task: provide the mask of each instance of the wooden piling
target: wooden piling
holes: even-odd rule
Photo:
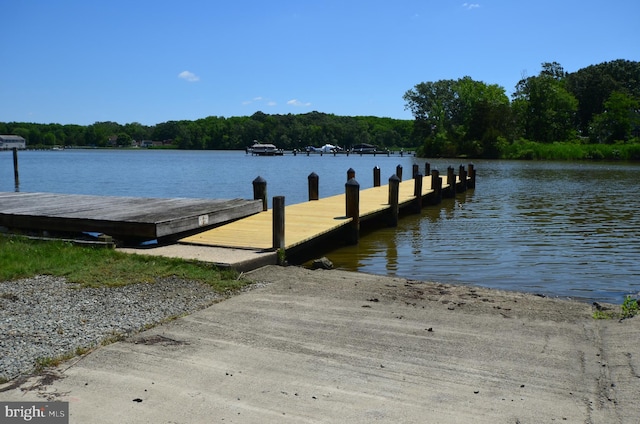
[[[443,196],[446,197],[455,197],[456,191],[456,177],[455,172],[453,167],[449,166],[447,169],[447,183],[450,187],[445,191],[443,192]]]
[[[418,173],[419,175],[419,165],[417,164],[413,164],[412,169],[412,178],[415,178]]]
[[[432,184],[431,189],[434,191],[431,197],[431,204],[437,204],[441,202],[442,196],[442,179],[439,175],[439,170],[435,169],[431,171],[431,182]]]
[[[373,168],[373,186],[376,187],[380,187],[381,183],[381,171],[379,167],[377,166]]]
[[[402,180],[403,169],[402,165],[398,164],[396,168],[396,174],[398,178],[399,178],[401,182]]]
[[[319,176],[314,172],[312,172],[308,177],[308,191],[309,201],[315,200],[319,200]]]
[[[285,243],[285,196],[275,196],[272,201],[273,203],[272,226],[272,232],[273,250],[285,249]],[[279,259],[282,255],[278,255]]]
[[[253,186],[254,200],[262,200],[263,206],[263,211],[267,211],[268,207],[267,206],[267,182],[262,177],[258,176],[257,178],[253,180]]]
[[[353,168],[349,168],[347,171],[347,181],[348,181],[355,178],[355,174],[356,174],[355,170]]]
[[[388,221],[388,225],[391,227],[397,227],[398,223],[399,213],[399,190],[400,180],[394,173],[389,179],[389,195],[388,202],[390,206],[389,210]]]
[[[460,191],[462,192],[466,191],[467,186],[466,182],[467,178],[467,173],[465,169],[464,165],[460,165],[459,168],[459,174],[461,183],[460,186]]]
[[[469,178],[467,182],[466,181],[467,188],[475,189],[476,176],[476,172],[475,169],[474,164],[470,163],[469,165],[468,163],[468,174]]]
[[[431,166],[429,162],[426,162],[425,165],[425,170],[424,175],[431,175]]]
[[[13,152],[13,158],[14,174],[14,178],[16,191],[18,191],[19,185],[19,178],[18,157],[18,149],[14,146],[12,150]]]
[[[414,213],[418,214],[421,213],[422,205],[422,188],[423,176],[418,173],[414,177],[414,194],[415,198],[413,203]]]
[[[345,185],[346,209],[346,217],[353,219],[348,226],[347,224],[347,230],[346,241],[350,244],[357,244],[359,239],[360,218],[359,209],[359,183],[352,177]]]

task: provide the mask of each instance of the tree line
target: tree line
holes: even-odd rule
[[[88,126],[16,122],[0,123],[0,134],[15,134],[26,138],[28,147],[69,146],[124,147],[145,140],[162,141],[170,147],[184,149],[244,149],[255,140],[274,144],[283,149],[301,149],[308,145],[319,146],[331,144],[347,147],[367,142],[387,149],[417,149],[420,155],[430,157],[448,157],[463,156],[485,158],[501,158],[518,146],[533,142],[547,144],[558,142],[607,145],[640,144],[640,62],[617,60],[586,67],[573,73],[566,73],[559,63],[543,63],[538,75],[521,78],[510,100],[503,87],[474,80],[470,77],[421,83],[404,93],[405,107],[413,113],[414,121],[368,116],[347,117],[317,112],[302,114],[273,115],[257,112],[250,116],[225,118],[212,116],[196,120],[169,121],[150,126],[134,122],[122,125],[115,122],[97,122]]]
[[[134,139],[138,142],[145,140],[165,142],[165,146],[182,149],[201,149],[224,150],[243,149],[257,140],[264,143],[272,143],[283,149],[304,149],[307,145],[320,146],[330,144],[348,147],[362,143],[374,144],[384,148],[410,148],[416,144],[411,137],[413,129],[412,121],[368,116],[349,117],[315,112],[303,114],[269,115],[258,111],[250,116],[225,118],[212,116],[193,121],[185,120],[164,122],[149,127],[136,122],[123,125],[114,122],[97,122],[88,126],[72,125],[25,123],[0,123],[0,133],[20,135],[26,139],[28,147],[66,146],[129,147]]]
[[[510,102],[503,87],[485,84],[466,77],[456,80],[444,80],[420,83],[405,93],[404,98],[415,118],[414,137],[422,140],[422,154],[426,156],[464,156],[493,158],[504,157],[504,152],[509,151],[513,144],[531,141],[539,143],[570,142],[585,144],[613,144],[638,143],[640,132],[640,62],[617,60],[587,67],[568,74],[558,62],[543,63],[539,75],[522,78],[517,84]]]

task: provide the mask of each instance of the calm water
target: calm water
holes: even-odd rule
[[[359,245],[340,248],[327,254],[337,267],[378,274],[395,275],[414,279],[466,284],[620,303],[625,295],[640,292],[640,164],[541,162],[475,161],[478,172],[477,189],[443,201],[439,206],[425,208],[420,216],[409,216],[402,219],[398,228],[380,229],[362,236]],[[383,183],[402,165],[405,180],[416,162],[423,171],[425,160],[406,156],[314,156],[252,157],[240,152],[55,150],[19,152],[20,191],[154,197],[253,198],[252,181],[259,175],[268,181],[268,197],[283,195],[287,204],[307,201],[307,177],[312,171],[319,175],[321,197],[343,193],[347,169],[353,168],[361,188],[372,187],[372,167],[380,166]],[[0,191],[15,191],[11,152],[0,152]],[[448,165],[456,167],[461,163],[450,160],[430,160],[431,165],[445,173]]]

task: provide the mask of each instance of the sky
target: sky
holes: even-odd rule
[[[87,125],[105,121],[151,125],[174,120],[193,120],[209,117],[249,116],[258,111],[268,114],[300,114],[314,111],[345,116],[373,116],[413,120],[402,96],[419,83],[466,77],[503,87],[509,98],[520,78],[539,74],[543,62],[557,62],[568,72],[608,61],[620,59],[640,61],[640,2],[636,0],[477,0],[473,3],[456,0],[226,0],[0,0],[1,29],[0,34],[0,122],[25,122]]]

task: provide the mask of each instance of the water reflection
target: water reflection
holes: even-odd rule
[[[554,295],[620,302],[624,294],[640,292],[640,219],[636,211],[640,208],[640,188],[636,182],[639,166],[620,164],[589,164],[488,162],[476,165],[481,173],[477,189],[458,194],[457,199],[445,199],[442,204],[424,209],[422,215],[404,217],[397,229],[385,229],[363,236],[358,247],[345,247],[331,253],[331,259],[344,268],[374,273],[385,273],[419,279],[453,283],[468,283],[500,288],[530,291]]]

